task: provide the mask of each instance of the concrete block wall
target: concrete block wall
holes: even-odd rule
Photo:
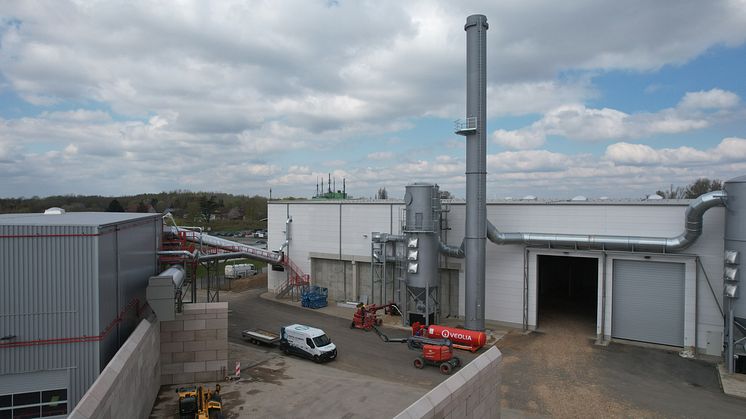
[[[395,419],[431,418],[435,419],[444,418],[500,418],[500,365],[502,361],[502,354],[496,347],[492,347],[463,368],[459,369],[450,377],[400,413]]]
[[[227,331],[228,323],[228,302],[219,302],[217,303],[202,303],[184,304],[182,313],[177,313],[174,320],[161,322],[160,332],[161,380],[162,385],[199,383],[220,381],[229,373],[227,369],[228,351]]]
[[[160,341],[159,324],[157,320],[143,319],[107,365],[68,417],[77,419],[90,418],[144,418],[149,416],[160,388],[160,372],[159,353]]]

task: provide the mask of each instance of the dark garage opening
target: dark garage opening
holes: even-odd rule
[[[545,331],[561,330],[565,331],[574,330],[580,333],[594,335],[596,324],[598,269],[598,258],[593,258],[543,255],[537,255],[538,308],[538,326],[540,330]]]

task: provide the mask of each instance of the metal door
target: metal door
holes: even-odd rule
[[[684,263],[678,263],[620,260],[614,260],[613,265],[612,332],[612,337],[675,346],[683,346],[684,338]]]

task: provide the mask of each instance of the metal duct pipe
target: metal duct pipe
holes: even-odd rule
[[[181,266],[177,265],[173,265],[156,276],[161,277],[171,277],[175,289],[179,289],[182,285],[185,278],[185,271]]]
[[[584,248],[602,250],[653,251],[671,252],[686,249],[702,234],[703,216],[708,209],[717,206],[724,206],[727,196],[726,191],[714,191],[701,196],[691,203],[685,212],[684,230],[680,235],[670,238],[635,236],[590,235],[574,234],[534,233],[501,233],[491,222],[487,221],[487,236],[490,241],[500,245],[507,244],[538,245],[564,247]]]
[[[372,242],[377,243],[404,241],[406,240],[406,235],[397,235],[393,234],[376,232],[371,232],[372,237],[371,238]]]
[[[227,259],[244,259],[246,258],[257,259],[257,255],[253,253],[241,252],[227,252],[229,253],[206,254],[200,254],[197,260],[202,261],[218,260]],[[278,257],[271,260],[261,259],[269,263],[276,264],[281,264],[283,260],[282,255],[283,254],[279,254]]]
[[[205,234],[201,234],[196,236],[187,236],[187,240],[209,246],[215,247],[248,257],[276,264],[282,263],[284,257],[282,252],[287,246],[288,242],[287,238],[279,251],[269,251],[229,240]],[[157,255],[167,255],[184,256],[189,258],[201,260],[221,259],[232,258],[230,257],[225,257],[228,253],[214,255],[202,254],[198,251],[193,252],[183,251],[158,251]],[[188,230],[174,226],[170,228],[171,233],[176,234],[181,231],[190,232]],[[289,219],[288,223],[292,221]]]
[[[159,251],[158,250],[157,255],[169,256],[180,256],[195,259],[199,256],[199,252],[197,251],[191,252],[187,251],[183,250],[185,251]]]
[[[467,18],[464,28],[467,34],[467,84],[466,111],[467,125],[476,120],[473,125],[476,129],[466,133],[466,211],[465,234],[463,248],[466,257],[465,270],[465,328],[472,330],[485,330],[484,313],[486,221],[486,33],[488,29],[487,17],[483,15],[472,15]]]
[[[439,249],[440,253],[444,254],[447,256],[457,258],[465,258],[464,246],[464,242],[463,240],[461,246],[457,247],[455,246],[451,246],[441,242],[439,244]]]

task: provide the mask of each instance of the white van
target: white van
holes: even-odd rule
[[[330,338],[325,334],[323,330],[298,324],[281,327],[280,348],[285,354],[296,354],[311,359],[316,362],[328,361],[336,358],[337,354],[336,346],[332,343]]]
[[[253,264],[237,264],[233,265],[225,265],[225,278],[229,279],[240,278],[256,275],[257,274],[257,270]]]

